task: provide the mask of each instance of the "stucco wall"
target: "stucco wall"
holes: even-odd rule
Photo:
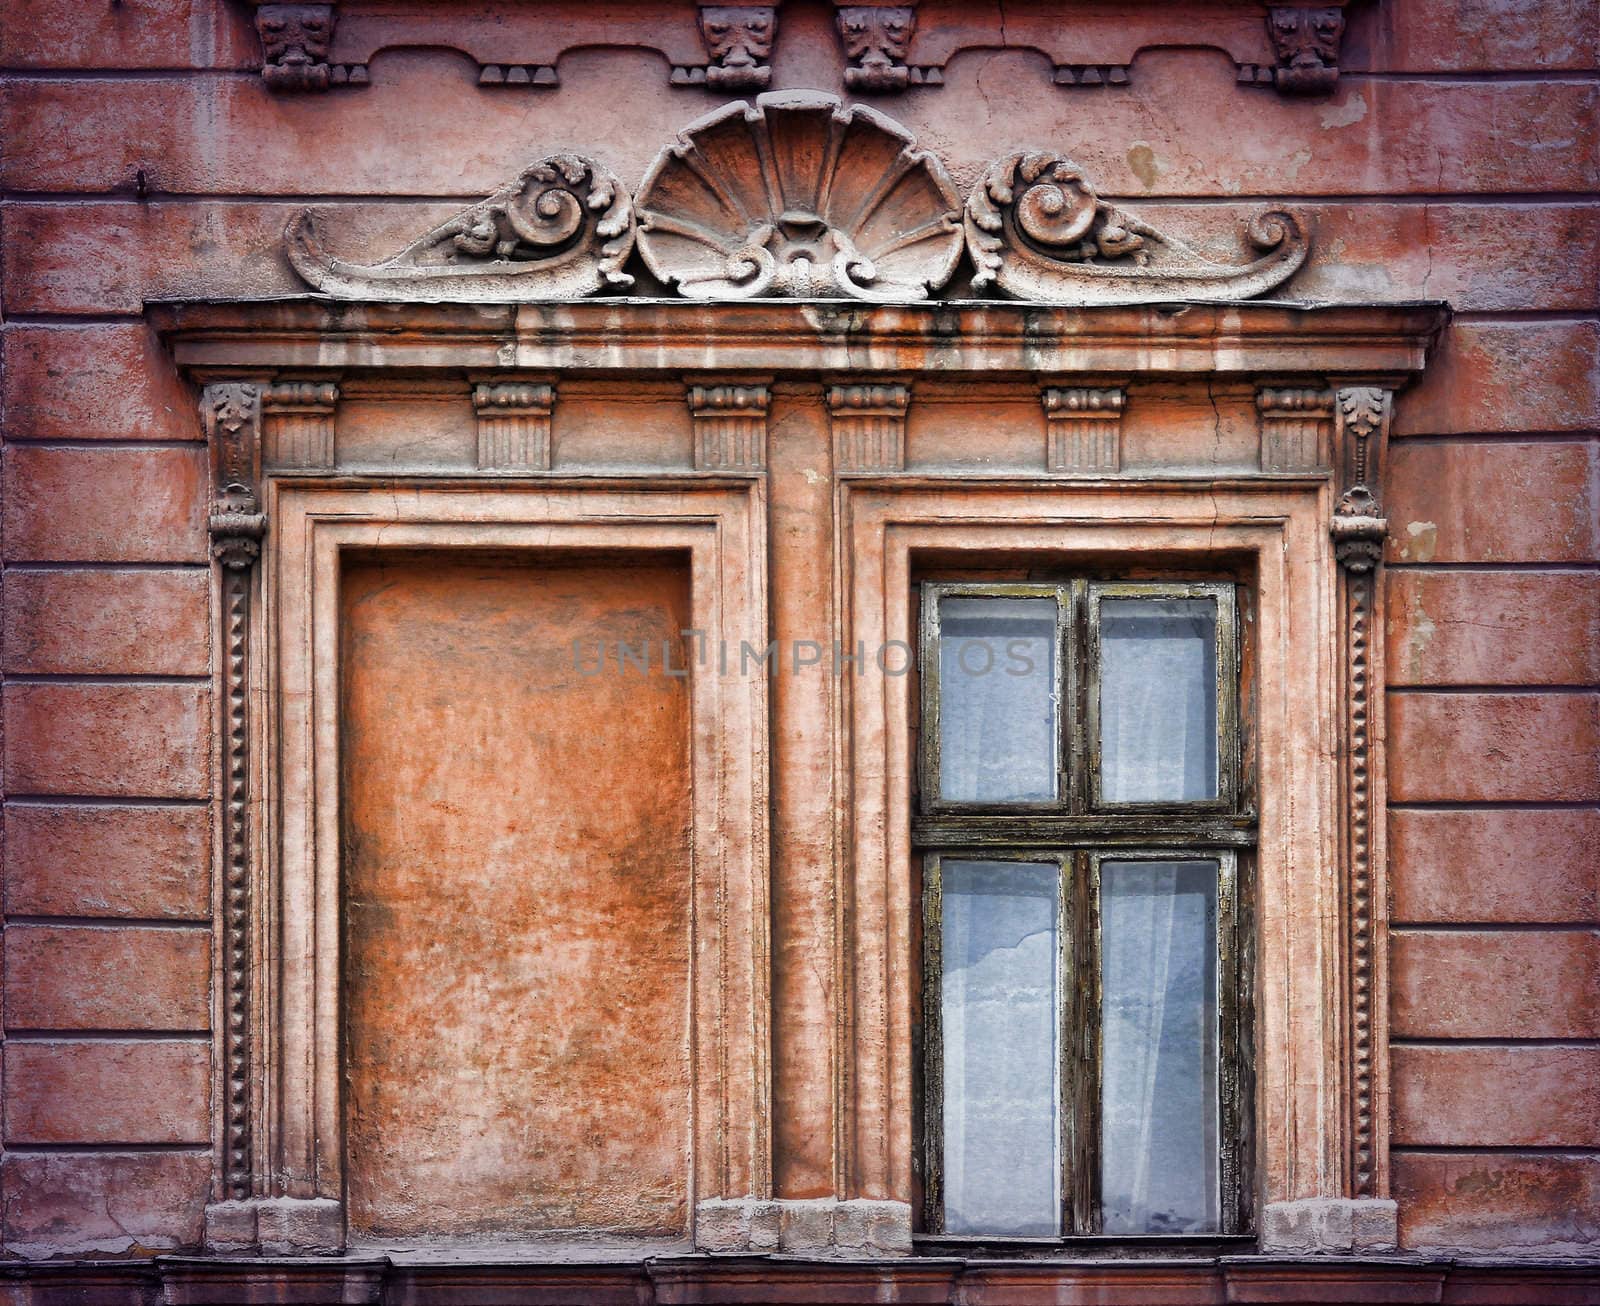
[[[1070,151],[1106,195],[1179,232],[1229,228],[1264,201],[1295,200],[1315,219],[1317,247],[1287,294],[1315,300],[1447,299],[1457,311],[1422,383],[1399,400],[1388,480],[1388,760],[1392,891],[1393,1185],[1406,1247],[1568,1251],[1600,1243],[1600,461],[1600,121],[1600,18],[1588,0],[1384,0],[1352,7],[1339,87],[1330,98],[1296,99],[1237,83],[1233,65],[1215,49],[1146,49],[1123,87],[1054,87],[1039,53],[975,48],[950,59],[943,82],[874,101],[942,157],[963,194],[997,153],[1037,142]],[[558,89],[480,87],[471,60],[444,50],[400,50],[373,59],[367,88],[278,97],[263,87],[249,7],[224,0],[126,0],[110,7],[14,0],[2,18],[4,211],[4,1057],[3,1252],[23,1256],[195,1245],[211,1181],[212,778],[215,754],[205,455],[192,396],[140,315],[144,300],[299,291],[280,250],[284,222],[308,200],[325,212],[330,244],[387,252],[560,147],[592,153],[632,187],[673,132],[729,96],[670,83],[663,56],[636,48],[589,46],[562,57]],[[829,1184],[802,1086],[826,1075],[828,1032],[779,1018],[773,1070],[799,1112],[776,1123],[775,1177],[783,1196],[821,1196]],[[843,91],[831,6],[796,0],[784,6],[772,85]],[[803,939],[825,925],[783,902],[779,865],[775,997],[809,1010]],[[816,788],[798,773],[775,776],[776,831],[803,854]],[[563,24],[561,5],[516,8],[518,25]],[[792,502],[788,548],[804,549],[810,504]],[[694,6],[669,4],[659,20],[693,34]]]

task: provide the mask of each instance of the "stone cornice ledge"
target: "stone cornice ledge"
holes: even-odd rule
[[[197,376],[269,371],[517,369],[640,372],[759,370],[764,372],[903,373],[1330,374],[1403,376],[1418,371],[1451,313],[1444,303],[1309,305],[1263,301],[1070,308],[1002,300],[878,305],[832,299],[714,303],[622,298],[523,304],[380,304],[301,296],[252,300],[151,302],[145,310],[183,370]]]

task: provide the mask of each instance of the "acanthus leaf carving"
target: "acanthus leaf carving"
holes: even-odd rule
[[[996,160],[968,198],[965,216],[966,239],[975,264],[974,290],[993,284],[1017,297],[1069,304],[1154,303],[1197,299],[1240,300],[1257,296],[1283,283],[1302,265],[1310,248],[1306,223],[1290,210],[1268,210],[1253,217],[1246,230],[1248,241],[1264,256],[1240,265],[1220,263],[1099,198],[1079,165],[1054,152],[1016,152]]]
[[[952,276],[961,252],[960,200],[938,160],[916,148],[906,129],[869,109],[818,92],[786,92],[726,106],[691,124],[653,163],[638,192],[639,247],[654,275],[690,298],[841,297],[890,303],[924,299]]]
[[[906,60],[916,24],[916,10],[910,6],[855,5],[840,7],[836,13],[836,22],[847,56],[853,63],[844,71],[844,84],[847,89],[859,93],[891,93],[905,89],[912,79]]]
[[[1269,8],[1267,19],[1268,32],[1277,62],[1273,77],[1279,90],[1292,94],[1317,95],[1330,93],[1336,86],[1341,43],[1345,25],[1343,9],[1337,6],[1290,6],[1276,5]]]
[[[328,59],[337,20],[337,12],[331,3],[316,4],[265,4],[256,8],[255,21],[263,52],[262,78],[268,88],[279,93],[321,92],[328,89],[334,77]]]
[[[624,187],[606,168],[584,157],[561,153],[528,167],[514,182],[433,230],[382,263],[365,265],[342,260],[325,252],[315,216],[307,209],[292,220],[285,233],[288,256],[298,274],[316,289],[337,297],[416,302],[516,300],[580,297],[608,287],[626,288],[633,279],[621,270],[634,244],[634,208]]]

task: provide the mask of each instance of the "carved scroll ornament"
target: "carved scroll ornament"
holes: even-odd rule
[[[621,270],[634,244],[634,214],[627,192],[607,169],[578,155],[552,155],[524,171],[514,182],[438,227],[382,263],[367,265],[346,262],[324,251],[314,214],[304,210],[286,229],[287,255],[298,274],[318,290],[340,297],[409,302],[480,301],[581,297],[605,287],[628,287],[633,279]]]
[[[640,252],[653,274],[690,298],[841,297],[881,301],[920,300],[949,280],[961,255],[960,201],[938,160],[916,148],[909,131],[867,108],[843,106],[833,95],[788,91],[726,106],[692,124],[654,161],[637,194]]]
[[[1135,217],[1099,199],[1078,164],[1054,152],[1011,153],[994,162],[966,204],[966,239],[977,269],[972,283],[976,291],[992,284],[1018,297],[1075,305],[1245,299],[1263,294],[1285,281],[1304,261],[1310,247],[1303,220],[1289,210],[1269,210],[1257,215],[1247,226],[1248,241],[1265,256],[1237,265],[1216,262]]]

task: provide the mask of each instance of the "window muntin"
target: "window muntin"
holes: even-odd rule
[[[1254,813],[1240,806],[1237,613],[1232,582],[1071,582],[1053,584],[928,582],[922,586],[923,785],[913,838],[923,849],[923,1228],[942,1237],[1199,1236],[1238,1233],[1245,1223],[1240,1177],[1247,1132],[1240,1074],[1243,999],[1239,966],[1238,851],[1254,843]],[[948,649],[991,617],[988,639],[1028,601],[1037,626],[1055,605],[1054,692],[1044,693],[1030,669],[1027,703],[1053,727],[1058,779],[1054,800],[996,785],[985,802],[941,788],[940,754],[984,746],[957,733],[973,717],[949,713]],[[1121,768],[1143,771],[1101,788],[1110,730]],[[954,693],[982,703],[972,669],[990,660],[969,655],[967,674]],[[1048,1038],[1037,1033],[1046,993],[1054,994]],[[1025,765],[1040,775],[1036,718]]]

